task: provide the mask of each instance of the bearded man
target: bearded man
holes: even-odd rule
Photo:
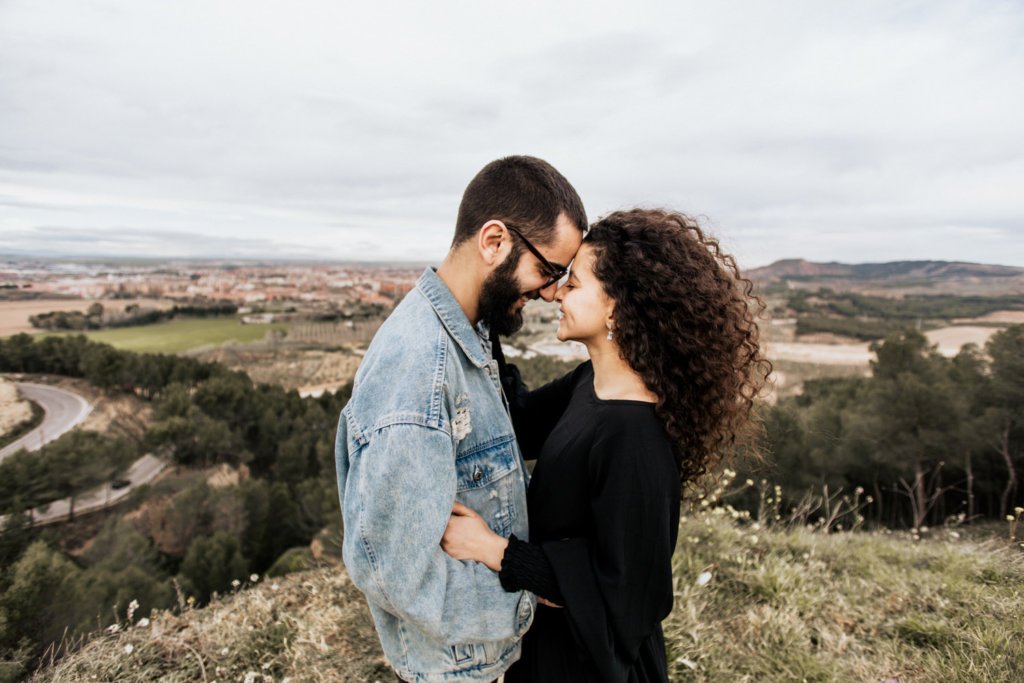
[[[497,575],[482,564],[455,560],[439,547],[455,500],[477,511],[497,534],[527,539],[526,470],[514,434],[496,360],[492,359],[492,338],[519,330],[526,301],[540,297],[549,301],[579,247],[587,224],[582,202],[571,184],[546,161],[526,156],[512,156],[487,164],[468,185],[461,201],[451,249],[439,269],[428,268],[374,337],[355,377],[352,397],[341,413],[336,444],[336,466],[344,529],[343,559],[354,583],[366,596],[385,655],[400,680],[424,683],[496,681],[519,656],[520,640],[532,622],[536,599],[528,592],[504,592]]]

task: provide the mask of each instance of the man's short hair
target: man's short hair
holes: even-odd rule
[[[549,245],[555,239],[555,223],[560,213],[565,213],[581,232],[587,229],[587,219],[581,199],[568,180],[546,161],[530,156],[509,156],[492,162],[483,168],[467,186],[460,204],[452,247],[456,246],[473,237],[488,220],[500,220],[517,228],[534,244]]]

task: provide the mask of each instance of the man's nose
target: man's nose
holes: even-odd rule
[[[548,302],[554,302],[558,288],[557,282],[551,284],[544,288],[537,290],[541,298]]]

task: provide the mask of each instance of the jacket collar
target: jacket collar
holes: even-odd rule
[[[485,349],[489,342],[489,334],[487,326],[481,321],[475,330],[465,313],[445,283],[439,278],[434,268],[428,267],[419,278],[416,287],[428,300],[451,337],[456,341],[470,360],[478,367],[484,368],[491,359]]]

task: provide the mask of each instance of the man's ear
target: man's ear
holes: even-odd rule
[[[499,220],[490,220],[477,232],[477,247],[482,260],[489,266],[495,266],[501,261],[503,252],[509,248],[510,242],[509,232],[503,222]]]

